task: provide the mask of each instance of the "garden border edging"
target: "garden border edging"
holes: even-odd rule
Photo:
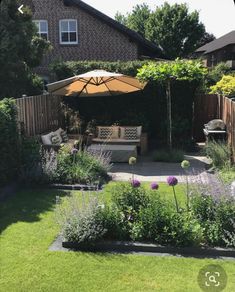
[[[185,255],[205,256],[226,257],[235,257],[235,249],[231,248],[224,248],[214,247],[216,248],[208,247],[178,247],[164,246],[148,243],[135,242],[119,241],[100,241],[92,245],[87,245],[81,244],[74,242],[68,242],[62,241],[62,248],[72,249],[80,251],[106,252],[110,251],[123,252],[135,252],[158,253],[180,254]]]
[[[97,191],[102,189],[102,186],[98,186],[98,189],[97,186],[91,185],[74,184],[51,184],[47,186],[52,189],[67,190],[75,190],[92,191]]]

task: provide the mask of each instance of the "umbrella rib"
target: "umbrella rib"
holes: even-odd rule
[[[100,80],[102,81],[98,83],[97,81],[97,84],[94,84],[98,86],[104,84],[113,80],[115,79],[112,77],[111,77],[105,81],[102,79],[105,77],[101,77]]]
[[[77,96],[79,97],[80,96],[84,89],[86,89],[87,86],[92,79],[92,76],[89,81],[86,82],[82,89],[78,94]]]
[[[105,81],[104,84],[110,93],[111,97],[113,95],[112,92],[107,85]]]

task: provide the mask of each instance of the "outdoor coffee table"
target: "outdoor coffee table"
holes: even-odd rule
[[[107,152],[111,154],[111,162],[128,162],[130,157],[136,157],[137,159],[137,146],[135,145],[115,145],[93,144],[88,147],[88,151],[100,152],[101,151],[105,153],[107,153]]]

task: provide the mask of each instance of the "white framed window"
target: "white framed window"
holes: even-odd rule
[[[60,38],[60,43],[63,44],[77,44],[78,42],[77,24],[77,20],[75,19],[62,19],[64,20],[60,20],[59,24]]]
[[[48,24],[47,20],[34,20],[34,22],[36,25],[38,29],[38,35],[43,38],[47,40],[48,40]]]

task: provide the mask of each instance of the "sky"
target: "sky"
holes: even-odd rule
[[[121,12],[122,14],[126,14],[127,12],[131,12],[133,7],[138,4],[146,3],[152,10],[157,6],[161,6],[164,2],[168,2],[170,4],[178,3],[179,4],[184,3],[188,3],[189,11],[193,11],[195,10],[199,11],[200,21],[205,25],[207,32],[214,34],[217,38],[235,29],[235,5],[233,0],[183,0],[185,1],[177,0],[154,0],[139,0],[120,0],[116,1],[102,0],[83,0],[83,1],[111,17],[114,18],[117,11]]]

